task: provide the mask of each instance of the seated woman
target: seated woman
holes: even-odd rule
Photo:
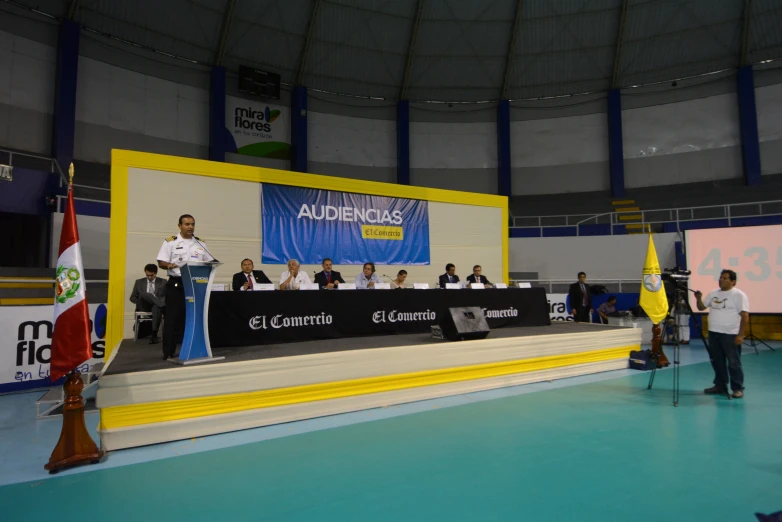
[[[408,273],[404,270],[400,270],[398,273],[397,278],[392,281],[390,285],[392,289],[402,288],[403,289],[407,287],[404,283]]]

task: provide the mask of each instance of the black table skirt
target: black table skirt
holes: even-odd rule
[[[494,329],[509,326],[541,326],[550,324],[546,294],[544,288],[512,289],[458,290],[349,290],[238,292],[211,292],[209,309],[209,334],[212,347],[250,346],[266,344],[388,334],[429,332],[432,325],[438,324],[450,307],[478,306],[484,310],[490,328]]]

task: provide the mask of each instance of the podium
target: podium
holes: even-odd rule
[[[224,357],[213,357],[209,337],[208,318],[210,294],[216,270],[222,263],[215,262],[198,263],[183,264],[180,268],[185,298],[185,328],[183,341],[180,350],[179,357],[168,360],[176,364],[189,365],[207,363],[224,359]]]

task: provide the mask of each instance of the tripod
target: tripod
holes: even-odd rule
[[[746,336],[744,344],[750,345],[755,351],[756,355],[760,355],[759,354],[756,343],[757,342],[764,345],[772,351],[776,351],[772,347],[760,339],[756,337],[753,333],[752,326],[752,316],[753,315],[749,314],[749,334],[750,335]]]
[[[668,315],[662,322],[663,325],[669,325],[671,320],[673,321],[673,331],[669,338],[673,345],[673,405],[678,407],[679,397],[679,353],[680,349],[679,332],[679,326],[676,317],[676,308],[677,304],[681,299],[679,287],[677,286],[675,299],[669,310]],[[649,379],[647,389],[652,389],[656,375],[658,365],[657,363],[662,353],[661,340],[661,325],[654,325],[653,330],[652,353],[655,360],[655,364]]]

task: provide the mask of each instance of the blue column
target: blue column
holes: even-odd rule
[[[739,67],[738,74],[738,98],[744,174],[745,186],[756,186],[761,184],[762,174],[761,169],[755,95],[754,81],[752,65]]]
[[[410,109],[408,100],[399,100],[397,106],[397,171],[397,184],[406,185],[410,185]]]
[[[674,243],[675,249],[675,257],[676,265],[681,268],[687,270],[686,256],[683,248],[683,244],[681,241],[677,241]]]
[[[619,89],[612,89],[608,91],[608,127],[609,149],[610,185],[612,198],[620,198],[625,196],[625,189],[623,155],[622,121],[621,112],[621,97]]]
[[[225,125],[226,117],[226,70],[222,67],[213,67],[211,71],[210,91],[209,122],[209,160],[214,161],[225,162],[225,157],[228,147],[225,134],[228,132]]]
[[[510,106],[508,100],[500,100],[497,110],[497,134],[498,156],[497,186],[499,195],[510,197],[512,195],[511,176],[511,167]]]
[[[307,172],[308,168],[307,147],[307,90],[305,86],[295,86],[292,93],[291,112],[291,170],[298,172]]]
[[[55,83],[54,113],[52,123],[52,131],[51,154],[57,160],[67,177],[68,166],[73,159],[74,149],[75,120],[78,64],[79,56],[80,25],[70,20],[62,20],[59,30]]]

